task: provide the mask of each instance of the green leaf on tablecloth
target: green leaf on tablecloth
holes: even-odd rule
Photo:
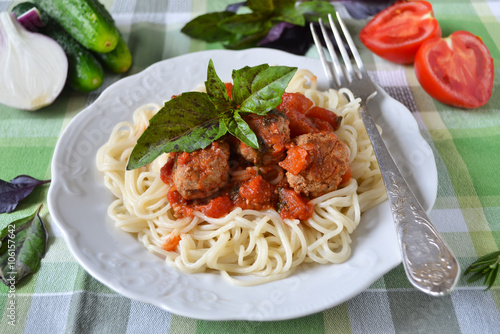
[[[1,248],[3,240],[9,233],[9,231],[13,231],[18,232],[28,227],[32,222],[38,212],[38,207],[36,211],[35,211],[31,214],[25,217],[22,217],[14,221],[11,221],[2,219],[0,222],[0,248]]]
[[[472,283],[477,281],[483,279],[483,284],[486,285],[486,290],[489,290],[493,285],[497,277],[499,271],[500,265],[500,251],[494,251],[483,256],[479,258],[473,263],[465,270],[464,275],[472,274],[467,280],[468,283]]]
[[[42,206],[40,206],[36,212],[25,219],[22,219],[16,227],[16,222],[10,223],[7,229],[7,233],[3,239],[0,249],[0,278],[5,285],[10,286],[15,284],[24,277],[35,272],[39,269],[43,256],[45,255],[48,235],[43,221],[39,214],[40,210]]]

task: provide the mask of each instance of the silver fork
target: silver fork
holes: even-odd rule
[[[343,20],[337,11],[337,20],[356,64],[357,70],[353,66],[341,36],[331,15],[329,15],[329,22],[343,62],[342,66],[321,18],[319,25],[331,57],[331,62],[327,60],[321,43],[313,24],[309,25],[326,74],[333,88],[347,87],[362,100],[359,112],[372,143],[379,165],[386,188],[389,202],[396,228],[403,263],[407,277],[414,287],[432,296],[441,296],[450,292],[457,283],[460,272],[459,264],[451,251],[432,224],[429,218],[410,188],[398,168],[379,133],[373,118],[368,110],[368,105],[377,92],[377,88],[369,77],[355,45]]]

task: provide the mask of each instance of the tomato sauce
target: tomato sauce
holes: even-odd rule
[[[167,193],[167,199],[174,210],[176,217],[180,218],[194,215],[194,211],[199,211],[209,217],[216,218],[221,218],[228,214],[234,209],[238,207],[243,209],[260,210],[274,209],[278,212],[282,218],[305,220],[309,219],[312,215],[313,211],[313,206],[308,203],[308,199],[288,188],[286,188],[284,184],[272,185],[261,176],[258,175],[242,183],[232,183],[218,196],[208,200],[187,200],[183,198],[173,185]]]
[[[187,153],[171,153],[170,158],[162,168],[160,174],[162,181],[171,186],[167,194],[167,199],[174,211],[175,216],[179,218],[193,216],[195,211],[199,211],[209,217],[216,218],[224,217],[237,207],[244,209],[259,210],[275,209],[283,219],[297,219],[303,221],[311,218],[314,212],[313,205],[309,203],[309,198],[294,191],[288,184],[285,176],[281,181],[273,184],[269,182],[276,177],[276,169],[281,170],[281,168],[295,175],[307,168],[310,161],[307,151],[298,146],[291,144],[286,144],[287,154],[283,160],[277,163],[280,167],[273,168],[269,166],[254,168],[247,168],[238,161],[235,168],[246,173],[246,180],[230,180],[227,185],[208,198],[192,199],[185,199],[177,190],[173,182],[172,172],[175,164],[182,165],[188,163],[191,155]],[[323,108],[314,107],[312,101],[299,93],[284,93],[283,102],[276,109],[286,115],[290,122],[290,138],[306,133],[326,131],[332,132],[339,127],[341,118],[331,111]],[[235,138],[227,140],[234,146],[240,142]],[[350,171],[344,176],[343,183],[348,181],[351,175]],[[229,95],[231,95],[232,85],[227,83],[226,87]]]

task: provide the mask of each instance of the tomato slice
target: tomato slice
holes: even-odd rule
[[[410,2],[398,2],[378,13],[360,32],[360,38],[362,42],[366,47],[379,56],[390,61],[401,64],[409,64],[413,62],[416,53],[423,42],[429,39],[437,37],[441,37],[441,29],[437,20],[434,18],[432,6],[428,1],[412,1]]]
[[[480,38],[466,31],[456,31],[446,38],[439,38],[430,40],[423,44],[417,53],[414,65],[416,76],[423,89],[435,99],[443,103],[462,108],[477,108],[487,103],[492,93],[494,77],[494,62],[487,47]]]

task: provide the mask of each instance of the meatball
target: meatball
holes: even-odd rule
[[[285,145],[290,139],[289,121],[284,114],[274,110],[265,115],[261,115],[251,114],[244,117],[245,120],[257,137],[259,142],[259,150],[252,148],[241,142],[236,147],[237,153],[241,155],[244,159],[257,165],[267,165],[274,164],[284,159],[286,153],[286,149]]]
[[[320,196],[336,189],[342,180],[342,176],[349,170],[349,150],[346,144],[339,140],[336,134],[325,132],[300,135],[293,140],[287,153],[287,158],[282,162],[278,164],[287,171],[286,176],[289,184],[297,193],[301,193],[312,198]]]
[[[225,142],[214,142],[206,148],[197,150],[191,153],[184,152],[175,156],[175,160],[172,167],[171,178],[178,192],[186,199],[194,199],[207,197],[215,193],[228,183],[230,170],[228,161],[230,153],[229,145]]]

